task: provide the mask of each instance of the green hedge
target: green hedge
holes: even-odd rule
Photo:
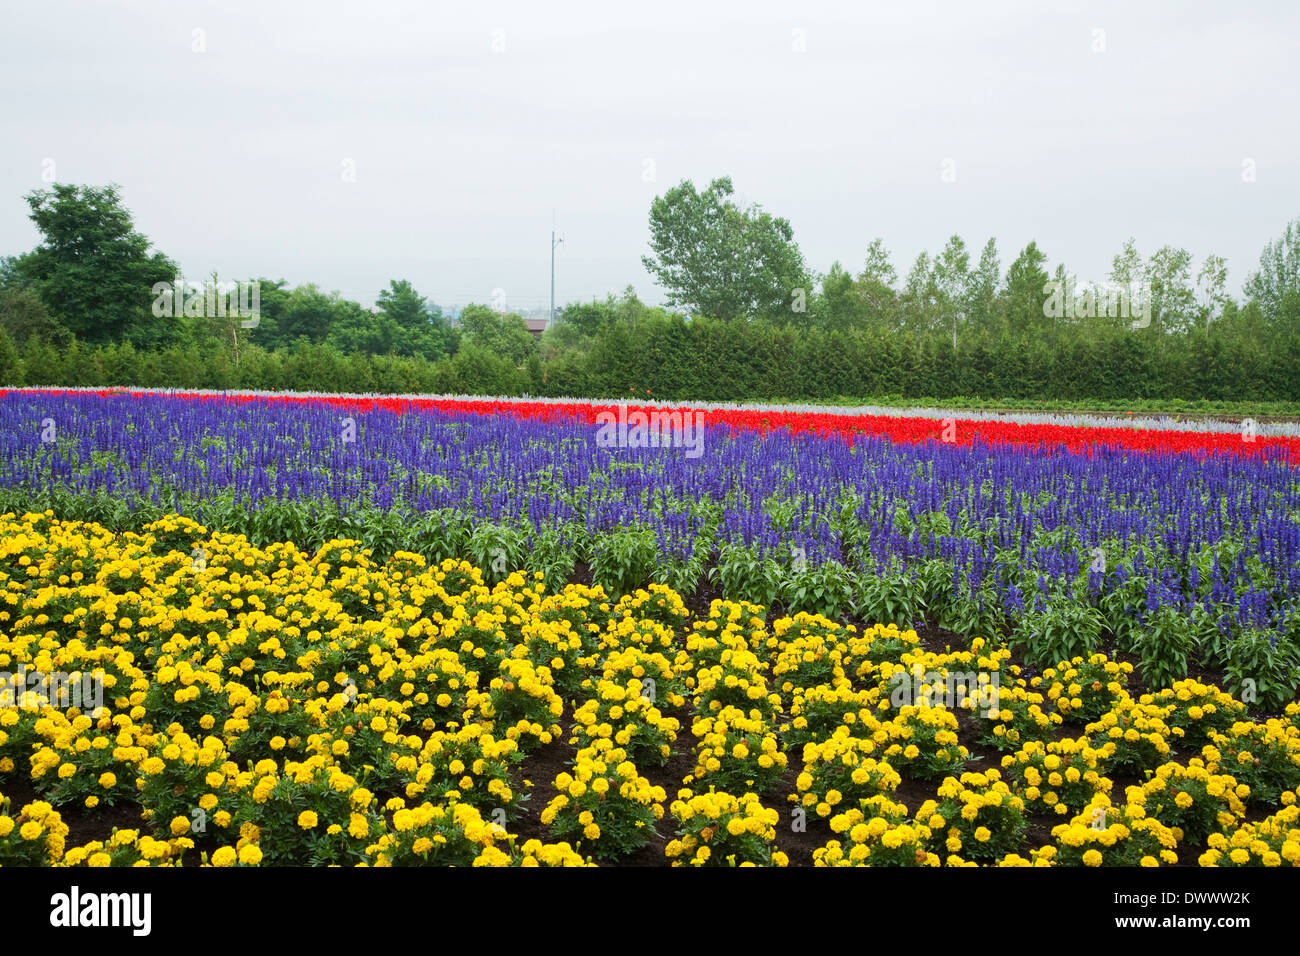
[[[1191,335],[1085,327],[1065,329],[1051,340],[967,335],[955,350],[945,333],[892,333],[876,328],[826,331],[760,321],[726,323],[674,318],[604,328],[583,352],[546,350],[523,366],[469,345],[443,361],[343,353],[325,344],[306,344],[276,352],[245,345],[237,363],[228,349],[173,348],[143,353],[126,344],[92,347],[74,341],[61,351],[34,339],[18,348],[0,331],[0,379],[4,384],[223,388],[409,393],[413,392],[721,401],[840,401],[846,396],[981,400],[1010,396],[1041,401],[1119,403],[1145,401],[1293,402],[1300,400],[1296,342],[1238,334],[1229,329]]]

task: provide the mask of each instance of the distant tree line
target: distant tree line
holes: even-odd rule
[[[538,340],[520,317],[477,304],[464,308],[454,323],[405,280],[392,280],[372,310],[310,284],[291,288],[281,280],[260,279],[257,321],[200,308],[158,315],[156,288],[176,279],[176,267],[136,230],[115,189],[58,185],[26,197],[43,242],[26,255],[0,260],[0,383],[19,384],[450,392],[715,400],[822,400],[849,397],[1005,397],[1063,399],[1300,400],[1295,347],[1300,344],[1300,219],[1267,245],[1239,303],[1226,292],[1227,263],[1213,255],[1196,267],[1188,251],[1166,246],[1145,257],[1128,241],[1101,282],[1082,282],[1030,242],[1004,271],[994,239],[974,259],[961,236],[954,236],[936,253],[921,253],[901,281],[880,238],[871,241],[856,275],[836,263],[822,276],[808,272],[789,224],[756,206],[738,207],[725,177],[701,192],[687,181],[653,201],[647,267],[668,292],[668,309],[645,306],[631,288],[602,302],[569,304]],[[221,288],[219,277],[209,275],[201,288]]]

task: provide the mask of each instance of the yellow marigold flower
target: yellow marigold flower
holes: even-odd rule
[[[210,861],[213,866],[218,867],[229,867],[234,866],[238,859],[236,851],[232,847],[224,846],[216,850],[212,855]]]
[[[43,829],[40,823],[33,820],[29,820],[20,827],[19,833],[22,838],[27,841],[34,841],[42,834]]]
[[[297,825],[304,830],[315,828],[318,824],[317,814],[313,811],[307,810],[300,813],[297,819]]]
[[[249,844],[241,848],[238,854],[239,862],[245,865],[254,866],[260,864],[263,858],[263,853],[257,845]]]

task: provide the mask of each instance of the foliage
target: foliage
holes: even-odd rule
[[[799,291],[806,297],[812,290],[789,222],[754,206],[743,208],[730,198],[735,191],[729,176],[713,180],[702,193],[686,180],[653,201],[650,214],[651,245],[654,255],[642,257],[645,267],[669,293],[670,304],[685,306],[693,312],[724,321],[790,311]]]
[[[56,183],[47,190],[37,190],[25,196],[33,222],[43,237],[36,249],[18,259],[15,268],[22,281],[34,289],[52,316],[73,334],[93,345],[126,339],[139,346],[156,347],[177,340],[179,332],[174,320],[153,317],[154,284],[172,282],[178,269],[162,252],[149,253],[150,240],[135,229],[131,214],[122,203],[117,185],[95,188]]]

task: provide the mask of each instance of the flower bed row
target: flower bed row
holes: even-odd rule
[[[895,442],[1006,445],[1065,450],[1086,455],[1098,447],[1161,454],[1227,454],[1277,458],[1300,464],[1300,438],[1290,434],[1269,434],[1266,427],[1224,423],[1195,427],[1150,420],[1144,426],[1108,420],[1102,425],[1079,416],[1035,415],[1023,422],[971,412],[934,410],[930,415],[910,415],[882,410],[861,413],[849,408],[717,406],[652,402],[583,400],[577,401],[483,397],[334,395],[325,393],[263,393],[117,389],[32,389],[9,390],[16,394],[56,395],[83,392],[100,396],[165,394],[176,397],[223,403],[320,404],[344,411],[363,412],[381,409],[399,414],[431,411],[482,416],[508,415],[551,422],[596,423],[601,415],[624,409],[629,414],[690,416],[700,412],[710,426],[764,433],[775,430],[840,437],[851,442],[866,436],[883,437]]]
[[[688,596],[708,591],[736,600],[909,627],[923,619],[959,633],[1009,634],[1036,667],[1108,646],[1141,658],[1143,677],[1165,685],[1200,667],[1229,672],[1235,689],[1251,680],[1261,705],[1275,709],[1293,695],[1300,669],[1300,488],[1291,465],[1262,456],[1145,454],[1099,446],[1086,454],[1004,445],[899,442],[705,426],[690,448],[621,443],[584,422],[433,409],[414,414],[335,407],[325,402],[191,399],[150,395],[10,393],[0,398],[0,510],[46,510],[131,531],[172,510],[263,544],[289,539],[312,548],[334,537],[355,537],[381,556],[408,549],[436,562],[451,557],[473,560],[495,584],[513,567],[541,572],[553,589],[587,568],[591,581],[620,594],[657,582]]]
[[[0,670],[26,675],[0,710],[0,791],[10,796],[0,814],[0,863],[26,865],[212,865],[581,865],[626,859],[662,844],[661,862],[677,865],[787,865],[800,832],[826,836],[810,855],[817,865],[1295,865],[1300,855],[1295,803],[1300,779],[1300,705],[1273,719],[1250,720],[1242,703],[1214,687],[1189,681],[1133,697],[1130,667],[1093,654],[1031,675],[1013,663],[1008,649],[976,637],[968,650],[927,650],[914,632],[886,624],[860,630],[808,613],[769,620],[763,607],[717,601],[706,616],[692,615],[673,591],[660,585],[613,600],[598,588],[573,584],[554,591],[517,572],[491,588],[470,564],[400,553],[378,562],[355,541],[336,540],[309,554],[286,542],[260,547],[172,515],[132,535],[30,513],[0,519]],[[138,823],[70,846],[69,821],[83,826],[109,807],[140,814]],[[534,782],[528,769],[563,743],[574,748],[564,770]],[[91,674],[102,694],[69,701],[58,694]],[[680,781],[654,782],[679,754],[691,765]],[[899,794],[921,781],[933,795],[909,807]],[[1050,840],[1028,838],[1034,818],[1051,822]]]

